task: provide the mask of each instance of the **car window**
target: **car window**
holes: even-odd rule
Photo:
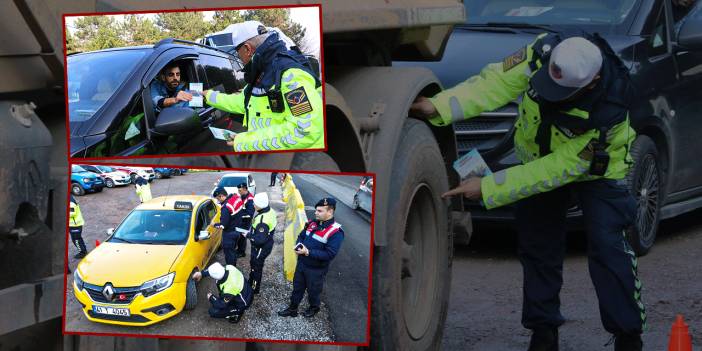
[[[217,211],[216,210],[214,203],[212,201],[208,201],[205,208],[206,216],[206,223],[210,223],[215,216]]]
[[[89,120],[105,104],[145,55],[148,50],[115,50],[82,54],[69,56],[67,62],[69,118],[70,122],[83,122]]]
[[[119,226],[113,235],[108,241],[118,243],[122,242],[131,243],[162,244],[183,244],[187,239],[190,226],[191,211],[159,210],[136,210],[131,212]]]
[[[232,176],[228,177],[223,177],[220,181],[218,185],[218,186],[223,187],[237,187],[240,183],[245,183],[247,179],[246,177],[241,177]]]
[[[687,20],[691,18],[700,18],[702,15],[702,1],[698,0],[672,0],[672,9],[673,17],[675,24],[675,29],[676,33],[678,32],[683,23]]]
[[[76,165],[72,165],[71,172],[74,173],[82,172],[86,172],[86,171],[83,167]]]
[[[129,113],[121,122],[117,128],[117,131],[110,138],[109,148],[110,148],[108,155],[114,155],[119,153],[142,142],[147,139],[145,115],[144,114],[144,106],[141,96],[134,105]],[[142,154],[147,151],[143,148],[135,154],[137,155]]]
[[[114,172],[116,170],[112,168],[107,166],[97,166],[97,168],[103,172],[108,173]]]
[[[653,57],[668,53],[667,52],[668,45],[667,40],[667,28],[665,14],[665,10],[664,6],[660,6],[654,28],[652,33],[648,41],[648,44],[650,52],[649,57]]]
[[[204,54],[200,54],[200,61],[204,69],[207,76],[207,81],[205,84],[205,89],[211,89],[223,92],[231,93],[238,90],[234,69],[230,60],[222,57]]]

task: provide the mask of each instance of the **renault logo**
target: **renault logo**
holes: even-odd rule
[[[106,284],[102,291],[103,296],[109,301],[113,301],[112,300],[114,296],[114,289],[110,283]]]

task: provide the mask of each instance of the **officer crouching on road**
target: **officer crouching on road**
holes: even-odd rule
[[[434,125],[443,126],[493,110],[521,97],[514,135],[515,152],[522,164],[482,178],[471,178],[443,196],[459,194],[471,199],[481,199],[489,210],[516,202],[519,254],[524,274],[522,321],[524,327],[533,330],[529,350],[558,350],[558,328],[565,320],[560,311],[559,293],[561,289],[565,242],[567,205],[573,194],[577,197],[587,227],[589,270],[598,297],[602,324],[615,337],[615,350],[642,350],[641,334],[646,325],[646,314],[641,298],[641,284],[637,275],[637,258],[625,239],[625,231],[635,219],[636,204],[624,181],[631,163],[629,148],[636,134],[629,124],[628,114],[632,93],[627,69],[605,40],[598,35],[542,34],[533,42],[507,57],[503,62],[490,64],[478,75],[429,99],[419,97],[410,110],[413,115],[426,118]]]
[[[206,271],[193,273],[192,278],[197,281],[204,277],[210,276],[216,280],[219,293],[218,297],[208,291],[207,297],[211,305],[208,311],[209,315],[214,318],[225,318],[231,323],[237,323],[241,318],[245,310],[251,305],[253,298],[253,293],[249,284],[238,269],[230,264],[224,267],[218,262],[214,262]]]
[[[237,186],[239,195],[244,204],[243,212],[241,215],[241,223],[236,229],[240,235],[236,243],[237,258],[241,258],[246,256],[245,252],[247,244],[246,234],[251,230],[251,222],[255,213],[254,204],[254,196],[249,192],[247,183],[243,182]]]
[[[274,235],[277,224],[277,214],[269,205],[269,201],[267,193],[257,193],[253,199],[253,203],[257,212],[252,222],[253,227],[250,233],[245,237],[252,242],[251,248],[250,269],[249,281],[253,289],[254,294],[258,293],[261,287],[262,273],[266,258],[271,254],[274,243]]]
[[[221,206],[220,218],[220,222],[214,225],[222,230],[222,249],[225,255],[225,261],[227,265],[236,266],[237,258],[235,248],[235,244],[239,238],[240,233],[237,229],[241,222],[242,210],[245,205],[238,194],[227,194],[226,190],[222,187],[217,187],[213,194]]]
[[[293,280],[293,289],[290,304],[286,309],[279,311],[278,315],[285,317],[295,317],[298,313],[298,307],[306,290],[308,295],[309,307],[303,314],[306,318],[312,317],[320,311],[320,295],[322,291],[325,277],[330,263],[338,252],[344,239],[344,232],[341,228],[341,224],[335,222],[334,215],[336,200],[332,198],[323,198],[315,206],[315,220],[310,220],[299,234],[295,248],[295,252],[298,256],[296,268]]]
[[[70,200],[69,230],[70,235],[72,243],[80,250],[73,258],[80,259],[87,255],[87,249],[84,241],[82,237],[82,230],[84,223],[84,221],[81,210],[76,200],[72,194]]]

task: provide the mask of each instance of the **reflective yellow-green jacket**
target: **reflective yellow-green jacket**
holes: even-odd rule
[[[300,68],[290,68],[282,72],[281,89],[284,111],[277,113],[272,111],[267,94],[261,89],[253,88],[253,93],[248,103],[248,118],[244,119],[243,124],[248,127],[248,132],[236,134],[234,150],[238,152],[247,151],[269,151],[312,148],[317,149],[324,149],[324,131],[322,90],[321,86],[317,88],[315,78]],[[245,114],[244,93],[226,94],[215,91],[208,91],[205,97],[208,105],[234,114]],[[274,85],[271,89],[279,88]]]
[[[70,203],[69,222],[69,227],[80,227],[84,225],[84,221],[81,210],[78,204],[71,201]]]
[[[625,177],[631,162],[628,150],[636,135],[635,131],[629,125],[628,108],[618,105],[620,99],[616,96],[619,91],[607,90],[601,100],[609,104],[606,110],[608,115],[603,115],[602,108],[592,109],[572,107],[550,111],[555,120],[547,131],[550,141],[548,153],[543,151],[536,139],[543,117],[537,94],[529,85],[529,80],[542,64],[539,55],[549,48],[542,44],[552,38],[543,33],[533,42],[501,62],[488,64],[480,73],[457,85],[438,94],[430,99],[440,115],[429,120],[435,126],[445,126],[454,122],[475,117],[486,111],[492,111],[520,97],[518,118],[515,123],[514,140],[515,154],[522,164],[508,168],[482,178],[481,183],[482,199],[486,208],[490,209],[506,205],[538,193],[546,192],[572,182],[591,180],[600,178],[621,179]],[[607,130],[606,147],[610,160],[604,176],[589,175],[594,146],[600,137],[600,130]],[[606,55],[602,73],[606,79],[618,79],[617,63]],[[611,77],[607,78],[605,69],[611,70]],[[607,121],[619,121],[614,124]]]

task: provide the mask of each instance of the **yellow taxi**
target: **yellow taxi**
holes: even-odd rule
[[[219,221],[219,208],[209,196],[181,196],[158,197],[140,205],[130,212],[116,229],[108,229],[108,238],[85,257],[74,271],[73,291],[88,319],[95,322],[135,326],[144,326],[156,323],[172,317],[185,309],[193,309],[197,302],[197,287],[191,276],[194,271],[203,270],[214,255],[221,243],[221,230],[212,226]]]

